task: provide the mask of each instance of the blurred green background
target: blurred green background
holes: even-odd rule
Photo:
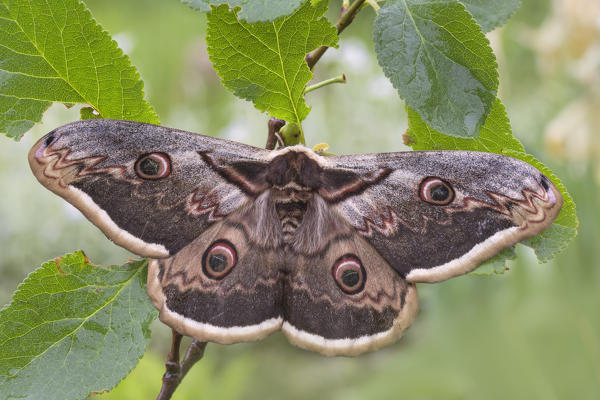
[[[530,250],[521,247],[518,259],[503,276],[481,277],[465,276],[436,285],[420,285],[420,314],[400,342],[374,353],[355,358],[326,358],[290,346],[279,333],[261,342],[228,346],[209,344],[205,359],[195,366],[173,398],[178,399],[297,399],[314,398],[345,399],[600,399],[600,174],[600,2],[596,0],[523,0],[523,5],[507,25],[489,34],[500,67],[500,95],[509,112],[514,132],[530,152],[552,168],[562,178],[576,202],[581,223],[577,239],[554,261],[540,266]],[[130,56],[144,78],[147,97],[165,125],[264,146],[267,117],[222,88],[207,58],[204,41],[205,17],[174,0],[86,0],[94,16]],[[7,303],[19,282],[44,261],[80,248],[97,264],[121,263],[131,255],[115,246],[73,208],[38,184],[31,174],[25,157],[29,148],[41,135],[64,123],[78,119],[78,109],[55,104],[36,127],[18,143],[0,137],[0,304]],[[339,50],[329,50],[316,67],[317,81],[345,72],[348,84],[329,86],[306,96],[313,109],[304,125],[309,146],[326,141],[334,154],[405,150],[401,136],[407,128],[404,106],[376,63],[371,40],[372,10],[364,10],[343,35]],[[146,399],[155,397],[160,387],[164,359],[170,345],[170,330],[156,321],[151,346],[135,371],[112,393],[92,396],[99,399]],[[330,17],[335,20],[338,5],[333,2]]]

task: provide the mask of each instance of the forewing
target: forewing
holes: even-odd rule
[[[253,187],[253,182],[247,177],[228,176],[222,172],[229,166],[241,161],[259,171],[266,165],[268,151],[237,143],[159,126],[127,121],[97,119],[76,122],[56,129],[39,140],[30,151],[29,158],[32,170],[41,183],[74,205],[112,240],[133,252],[143,256],[166,257],[175,253],[191,242],[210,226],[248,203],[251,196],[264,188]],[[136,171],[136,164],[144,155],[159,154],[170,169],[164,178],[143,179]],[[248,194],[253,188],[257,192]]]
[[[394,269],[410,282],[432,282],[444,280],[470,271],[502,250],[549,227],[562,207],[562,197],[550,180],[532,166],[516,159],[489,153],[454,151],[410,152],[343,156],[327,158],[324,170],[325,176],[351,176],[337,183],[332,179],[324,180],[332,183],[329,188],[322,188],[321,193],[326,200],[345,220],[359,232]],[[427,182],[436,182],[436,178],[448,184],[453,196],[448,205],[427,201]]]

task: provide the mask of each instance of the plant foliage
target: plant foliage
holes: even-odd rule
[[[495,57],[480,27],[462,4],[457,2],[410,0],[388,0],[379,12],[374,25],[375,50],[384,72],[410,107],[414,109],[434,128],[452,136],[471,137],[477,136],[479,130],[490,110],[496,95],[498,84],[498,75]]]
[[[249,23],[272,21],[280,17],[288,16],[297,9],[298,9],[303,2],[302,0],[182,0],[182,2],[188,4],[193,8],[197,9],[203,12],[209,12],[212,4],[214,6],[223,5],[228,8],[233,8],[238,7],[242,9],[239,13],[239,18]]]
[[[404,139],[414,150],[453,149],[495,152],[519,158],[543,171],[558,186],[566,202],[553,227],[524,243],[534,248],[540,262],[550,259],[576,235],[577,223],[574,202],[556,175],[529,154],[513,135],[504,107],[497,97],[498,79],[496,60],[484,33],[504,23],[520,5],[520,0],[387,0],[379,10],[374,23],[374,43],[380,65],[408,106],[409,129]],[[91,392],[113,388],[136,364],[148,343],[149,323],[157,316],[144,291],[146,264],[145,260],[107,268],[91,265],[80,251],[49,262],[30,274],[14,294],[13,302],[0,311],[0,389],[1,398],[83,399]],[[82,104],[81,118],[115,118],[157,123],[159,119],[145,99],[139,74],[108,34],[96,23],[82,1],[0,0],[0,132],[17,140],[38,121],[51,103]],[[237,96],[252,102],[258,110],[288,122],[285,132],[296,132],[303,143],[302,122],[311,111],[303,96],[313,75],[305,60],[308,53],[322,46],[337,47],[340,22],[335,27],[324,16],[329,3],[324,0],[180,0],[208,14],[208,54],[223,84]],[[505,270],[505,261],[516,256],[512,247],[488,262],[477,273],[497,273]],[[370,8],[364,0],[353,0],[348,10],[355,12]]]
[[[224,6],[215,7],[208,15],[208,29],[207,34],[208,52],[213,66],[221,78],[224,85],[239,97],[253,102],[257,109],[268,112],[271,116],[293,123],[301,123],[310,111],[304,100],[304,93],[306,86],[313,76],[305,61],[306,54],[321,45],[336,46],[337,36],[335,28],[323,17],[327,4],[322,2],[314,6],[308,1],[292,14],[271,22],[250,24],[239,19],[236,11]]]
[[[79,0],[52,1],[4,0],[0,2],[0,100],[0,130],[10,136],[18,139],[36,123],[40,121],[43,113],[53,101],[69,104],[82,103],[91,107],[103,118],[126,119],[158,124],[158,118],[150,106],[143,98],[143,84],[137,71],[109,35],[95,22],[87,8]]]
[[[14,294],[12,302],[0,311],[0,376],[1,398],[53,399],[61,400],[85,398],[90,392],[111,389],[132,370],[143,354],[150,338],[149,324],[156,318],[157,312],[147,299],[145,288],[147,269],[147,261],[136,261],[124,265],[104,268],[90,264],[82,252],[76,252],[45,263],[26,278]]]

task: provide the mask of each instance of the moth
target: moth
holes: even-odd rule
[[[357,355],[393,343],[411,324],[418,310],[416,283],[442,281],[468,272],[504,249],[549,227],[561,209],[563,198],[553,183],[535,168],[519,160],[495,154],[460,151],[419,151],[322,157],[304,146],[286,147],[272,151],[161,126],[126,121],[97,119],[74,122],[56,129],[40,139],[28,153],[33,173],[42,184],[75,206],[112,241],[138,255],[150,258],[147,291],[163,322],[186,336],[224,344],[258,340],[280,329],[292,344],[328,355]]]

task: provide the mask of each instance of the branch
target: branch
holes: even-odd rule
[[[207,343],[194,340],[187,349],[183,362],[180,363],[180,347],[183,336],[174,329],[172,331],[172,343],[171,350],[167,357],[166,366],[166,371],[162,378],[163,384],[157,400],[169,400],[191,367],[203,357]]]
[[[187,350],[182,364],[181,365],[181,379],[183,379],[187,373],[196,362],[203,358],[204,354],[207,344],[207,342],[201,342],[195,339],[190,345]]]
[[[266,150],[273,150],[278,142],[280,146],[283,146],[283,141],[279,134],[279,130],[287,123],[283,120],[278,119],[271,117],[268,122],[268,133],[267,142],[265,146]]]
[[[365,2],[365,0],[355,0],[348,8],[345,1],[342,7],[342,11],[336,23],[336,27],[338,35],[342,33],[342,32],[354,19],[361,7]],[[323,55],[329,47],[327,46],[321,46],[306,56],[306,61],[310,69],[312,70],[314,66],[319,60]]]

